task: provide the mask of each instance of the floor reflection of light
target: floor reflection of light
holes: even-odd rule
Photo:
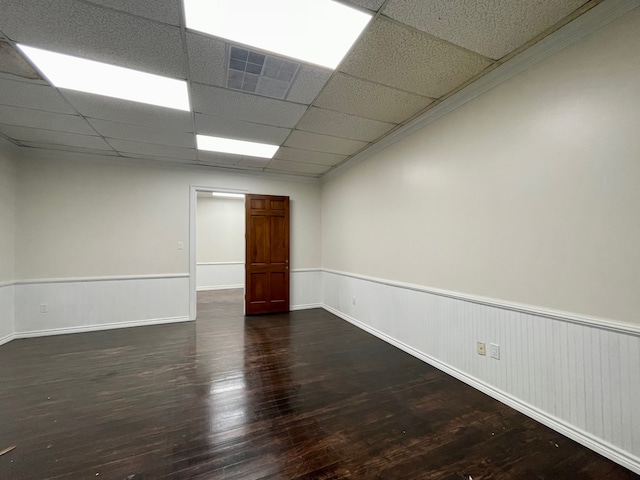
[[[210,428],[211,432],[220,432],[225,430],[234,429],[245,426],[249,420],[249,415],[246,391],[247,387],[244,374],[243,373],[236,375],[227,377],[213,381],[210,390],[210,397],[209,401],[210,409]],[[239,429],[244,432],[244,427]]]

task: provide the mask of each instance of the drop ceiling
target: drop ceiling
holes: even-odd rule
[[[476,0],[354,0],[341,2],[373,14],[372,21],[335,71],[300,62],[289,85],[262,89],[263,94],[244,91],[228,77],[232,47],[248,48],[186,29],[181,0],[58,0],[50,3],[39,0],[0,0],[0,136],[23,148],[91,153],[128,159],[199,165],[216,168],[312,177],[322,177],[441,102],[600,2],[579,0]],[[54,88],[35,71],[14,46],[18,43],[188,81],[192,111],[186,112]],[[281,145],[273,159],[196,151],[195,133]],[[250,48],[269,57],[269,65],[289,59]]]

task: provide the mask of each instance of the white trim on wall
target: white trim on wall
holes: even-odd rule
[[[14,335],[15,331],[15,286],[13,282],[7,282],[0,285],[0,345],[7,343],[16,337]]]
[[[78,279],[51,279],[48,283],[41,279],[16,282],[14,289],[15,316],[14,325],[15,338],[79,332],[183,321],[188,320],[188,293],[189,276],[181,274],[150,275],[115,277],[86,277]]]
[[[529,416],[635,472],[640,474],[640,435],[640,417],[635,412],[635,399],[640,398],[640,333],[636,326],[560,313],[513,305],[508,303],[340,272],[323,270],[323,308],[332,313]],[[476,341],[500,344],[500,360],[476,354]]]
[[[237,288],[244,288],[245,271],[244,266],[244,262],[209,262],[207,263],[197,263],[196,268],[196,285],[197,291],[219,290]]]

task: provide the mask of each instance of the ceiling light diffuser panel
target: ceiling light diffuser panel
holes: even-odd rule
[[[62,88],[170,108],[186,111],[190,111],[187,83],[182,80],[173,79],[125,68],[22,45],[17,46],[55,87]]]
[[[266,158],[272,158],[280,146],[246,141],[231,139],[197,134],[196,137],[198,149],[207,151]]]
[[[372,18],[370,14],[330,0],[213,0],[184,0],[186,23],[188,28],[264,50],[332,69],[336,68]]]

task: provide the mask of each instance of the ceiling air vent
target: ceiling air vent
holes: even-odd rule
[[[233,89],[257,94],[274,98],[283,99],[286,95],[298,71],[300,64],[295,62],[277,57],[256,52],[243,48],[231,46],[229,50],[229,60],[227,76],[227,87]]]

